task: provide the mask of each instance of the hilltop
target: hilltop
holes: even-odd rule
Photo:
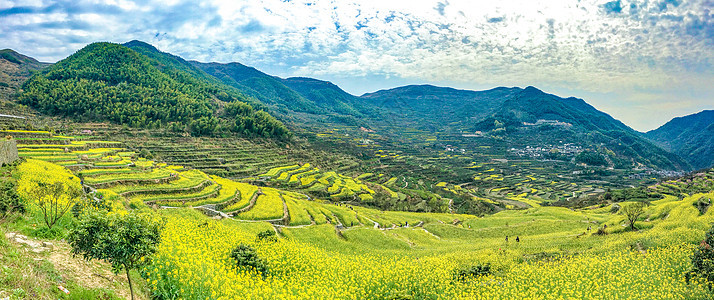
[[[645,136],[652,140],[663,148],[679,155],[687,160],[696,169],[708,168],[714,166],[714,110],[706,110],[698,113],[686,116],[674,118],[665,124],[654,130],[647,132]]]
[[[189,72],[149,57],[124,46],[110,43],[95,43],[89,45],[67,58],[45,69],[31,78],[23,84],[23,92],[19,97],[19,102],[37,109],[46,114],[68,117],[78,121],[107,121],[139,128],[160,128],[176,132],[186,132],[196,135],[210,135],[228,132],[249,136],[284,138],[290,134],[286,127],[267,113],[253,109],[242,95],[201,80]]]
[[[24,55],[10,49],[4,49],[0,51],[0,87],[7,88],[17,88],[34,72],[42,69],[51,64],[40,62],[33,58]]]

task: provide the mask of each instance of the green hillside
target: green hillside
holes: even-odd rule
[[[40,62],[33,58],[21,54],[9,49],[0,50],[0,87],[7,88],[18,88],[31,74],[48,66],[49,64]]]
[[[647,132],[645,136],[664,148],[683,157],[696,169],[702,169],[714,166],[714,110],[707,110],[694,114],[675,118],[658,128],[654,130]]]
[[[714,220],[714,210],[710,210],[714,169],[630,190],[613,190],[602,203],[577,209],[541,205],[533,197],[521,196],[531,207],[524,209],[508,209],[483,217],[463,214],[385,211],[305,195],[286,189],[252,185],[146,159],[119,143],[78,136],[56,136],[40,131],[12,131],[15,135],[36,138],[20,141],[18,148],[25,162],[3,168],[2,182],[11,180],[26,211],[16,212],[1,225],[8,237],[21,232],[42,246],[49,242],[57,248],[48,254],[22,250],[17,238],[0,238],[0,249],[8,276],[0,287],[14,292],[15,298],[71,299],[57,291],[55,278],[61,276],[71,290],[70,297],[103,297],[109,300],[128,289],[123,278],[93,284],[79,274],[90,272],[108,273],[106,262],[85,263],[67,270],[67,233],[89,216],[82,213],[116,216],[139,213],[164,223],[155,253],[142,259],[137,271],[128,273],[141,288],[135,289],[140,298],[231,299],[259,298],[278,299],[515,299],[709,299],[711,291],[705,278],[691,275],[693,254],[712,250],[702,239]],[[78,207],[62,217],[52,231],[45,227],[38,201],[27,192],[40,180],[52,184],[80,185],[78,175],[81,179],[88,200],[76,199]],[[276,168],[258,176],[270,176],[299,185],[320,180],[367,196],[371,187],[360,182],[374,176],[369,174],[355,178],[319,171],[307,164]],[[24,264],[35,272],[38,284],[31,284],[21,276]],[[243,249],[253,249],[248,263],[233,254],[240,244]],[[641,209],[631,222],[627,213],[633,206]],[[46,261],[43,266],[23,261],[20,257]],[[647,198],[636,198],[637,190],[647,190]],[[438,187],[456,190],[460,187],[439,183]],[[384,186],[393,186],[395,179],[388,179]],[[55,139],[62,138],[66,143],[56,144]],[[32,249],[46,252],[43,246]]]
[[[23,85],[24,92],[19,98],[19,102],[33,107],[46,114],[64,116],[80,121],[107,121],[139,128],[162,128],[176,132],[189,132],[194,135],[211,135],[227,133],[236,133],[248,136],[284,138],[290,134],[286,127],[267,113],[255,110],[245,102],[245,97],[200,79],[183,70],[150,58],[124,46],[110,43],[93,43],[31,78]]]
[[[606,156],[607,164],[616,168],[628,168],[640,165],[671,170],[687,170],[692,167],[676,155],[667,152],[641,137],[639,133],[603,112],[599,111],[581,99],[573,98],[561,98],[541,91],[533,87],[521,88],[499,88],[478,92],[459,90],[425,85],[403,87],[364,95],[360,98],[371,105],[373,123],[387,131],[397,132],[411,128],[438,135],[451,135],[447,143],[467,149],[484,143],[471,138],[462,138],[457,136],[482,136],[500,141],[512,148],[537,147],[560,144],[575,144]]]
[[[286,115],[289,111],[319,114],[324,111],[312,103],[293,90],[284,85],[279,79],[261,72],[253,68],[237,63],[222,64],[218,63],[202,63],[193,61],[190,63],[220,80],[227,85],[234,87],[270,106],[274,106],[276,111],[288,118],[290,117]]]

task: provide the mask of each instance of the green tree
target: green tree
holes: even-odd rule
[[[140,215],[133,213],[122,215],[114,213],[107,214],[92,212],[83,215],[78,224],[69,234],[67,239],[72,248],[72,254],[77,255],[82,255],[84,259],[89,260],[95,259],[104,260],[110,263],[115,274],[125,270],[132,297],[134,300],[134,293],[129,271],[142,265],[146,260],[141,258],[150,256],[155,252],[160,240],[163,223],[147,215]]]
[[[642,202],[637,202],[624,206],[621,210],[622,214],[625,215],[628,221],[631,230],[636,230],[635,223],[639,217],[644,214],[644,210],[645,204]]]
[[[266,264],[264,260],[258,256],[257,252],[253,248],[248,245],[241,243],[235,248],[231,251],[230,257],[235,260],[237,268],[245,268],[256,271],[264,277],[268,274],[268,269]]]
[[[81,188],[75,185],[69,184],[58,181],[52,183],[42,182],[37,182],[25,191],[26,193],[38,201],[38,206],[42,213],[45,222],[49,230],[53,227],[59,219],[77,203],[83,193]]]
[[[16,183],[11,179],[4,180],[0,180],[0,219],[4,219],[8,214],[14,212],[18,212],[22,213],[25,211],[24,204],[21,200],[16,191]]]
[[[711,283],[714,282],[714,247],[711,245],[714,244],[714,226],[706,232],[705,237],[697,248],[692,256],[692,268],[686,275],[687,282],[694,277],[699,277],[708,281],[711,289]]]

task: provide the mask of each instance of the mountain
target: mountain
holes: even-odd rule
[[[354,125],[360,122],[356,119],[363,116],[358,107],[359,99],[351,94],[345,92],[332,83],[311,78],[297,77],[284,79],[266,74],[254,68],[238,63],[223,64],[219,63],[204,63],[192,61],[190,63],[218,79],[225,84],[237,89],[244,93],[257,99],[270,108],[271,112],[284,121],[288,121],[298,126],[308,123],[314,126],[320,126],[320,122],[333,122]]]
[[[485,91],[479,91],[461,90],[452,88],[429,85],[411,85],[364,94],[360,98],[366,105],[370,105],[372,114],[388,123],[397,124],[401,127],[413,127],[436,132],[451,131],[458,132],[472,126],[473,123],[489,116],[508,98],[518,91],[518,88],[497,88]]]
[[[360,102],[358,98],[346,92],[333,83],[316,79],[303,77],[293,77],[282,79],[281,83],[294,90],[317,106],[336,114],[349,115],[356,117],[361,117],[360,106]]]
[[[144,48],[143,54],[125,46],[111,43],[92,43],[74,54],[34,75],[23,86],[23,91],[18,101],[47,114],[66,116],[82,121],[108,121],[140,128],[167,128],[173,131],[187,131],[195,135],[211,135],[229,133],[238,133],[243,135],[284,138],[290,134],[286,127],[267,113],[254,110],[245,96],[227,87],[220,86],[218,80],[210,81],[211,77],[187,63],[183,64],[169,56]]]
[[[497,88],[479,92],[424,85],[408,86],[366,94],[359,98],[373,106],[371,110],[374,123],[395,130],[402,128],[415,128],[434,133],[447,133],[456,134],[472,132],[483,132],[487,135],[502,140],[501,144],[516,147],[536,146],[546,144],[573,143],[596,151],[609,164],[619,168],[627,168],[641,164],[647,166],[677,170],[690,169],[690,165],[679,157],[660,148],[623,123],[596,109],[581,99],[573,98],[563,98],[543,92],[534,87],[520,88]]]
[[[35,72],[46,67],[51,64],[40,62],[33,58],[21,54],[11,49],[0,50],[0,87],[9,88],[16,88],[22,85],[25,80]]]
[[[708,168],[714,166],[714,110],[705,110],[695,114],[675,118],[658,128],[650,131],[645,134],[647,138],[649,138],[662,147],[679,155],[687,160],[694,168],[699,169]]]
[[[376,135],[395,137],[400,144],[425,149],[431,144],[422,133],[439,136],[438,140],[473,147],[474,139],[460,139],[463,134],[480,133],[505,153],[506,148],[568,143],[582,146],[589,150],[586,161],[599,162],[618,168],[641,166],[675,170],[691,169],[690,165],[679,157],[662,149],[626,125],[577,98],[563,98],[532,88],[501,87],[483,91],[472,91],[426,85],[411,85],[354,96],[328,81],[302,77],[279,78],[239,63],[203,63],[185,60],[181,57],[160,51],[151,45],[140,41],[132,41],[121,45],[106,43],[94,43],[34,76],[24,84],[20,102],[48,114],[68,116],[79,120],[108,121],[142,128],[168,128],[173,131],[186,131],[196,135],[213,135],[227,133],[239,133],[247,136],[284,137],[290,133],[273,115],[290,125],[293,130],[313,130],[345,125],[378,129]],[[9,59],[23,61],[23,57],[12,55]]]
[[[266,74],[254,68],[238,63],[230,63],[226,64],[216,63],[205,63],[190,61],[191,64],[218,79],[223,83],[259,100],[266,105],[273,107],[275,111],[281,112],[283,115],[290,114],[286,111],[310,113],[313,114],[321,114],[327,112],[314,104],[295,91],[284,85],[279,78]]]

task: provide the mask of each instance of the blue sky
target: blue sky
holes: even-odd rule
[[[501,86],[533,86],[558,95],[579,97],[638,130],[654,129],[674,117],[714,108],[714,0],[553,1],[481,1],[467,0],[411,1],[402,0],[336,1],[259,0],[247,1],[224,0],[208,1],[85,1],[0,1],[0,48],[10,48],[43,61],[54,62],[95,41],[125,42],[136,39],[148,42],[163,50],[191,60],[226,62],[236,61],[282,77],[305,76],[332,81],[354,95],[402,85],[426,83],[478,90]]]

